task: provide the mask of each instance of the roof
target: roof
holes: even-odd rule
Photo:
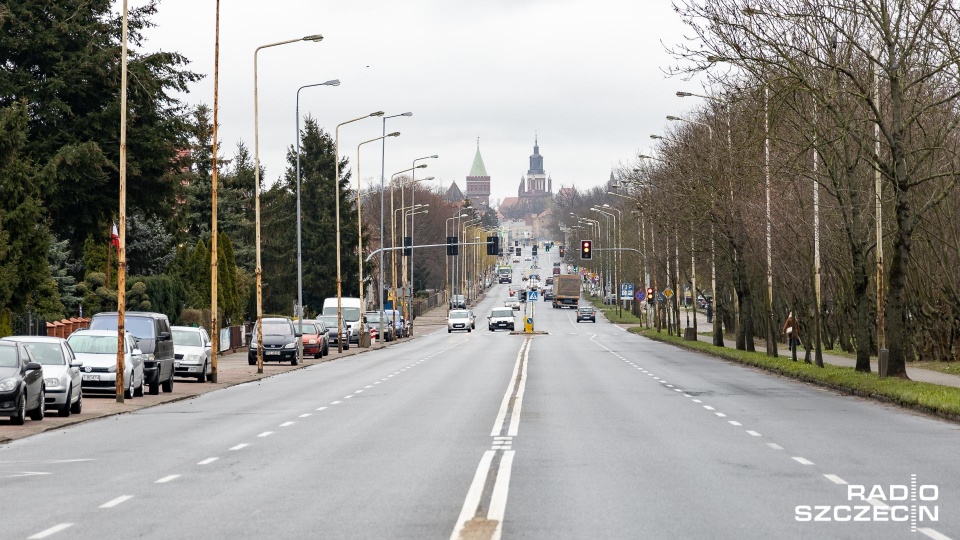
[[[478,176],[483,177],[488,176],[482,159],[478,145],[473,163],[470,172],[469,176],[476,177]]]
[[[454,181],[448,189],[446,195],[447,200],[455,202],[463,200],[464,196],[463,193]]]

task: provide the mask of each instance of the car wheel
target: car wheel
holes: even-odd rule
[[[162,383],[162,388],[164,393],[170,393],[173,391],[174,383],[174,374],[172,371],[168,379]]]
[[[201,374],[197,377],[198,381],[198,382],[203,383],[207,378],[207,369],[208,365],[206,361],[205,361],[202,367]]]
[[[37,421],[43,420],[45,416],[45,389],[41,387],[38,406],[33,410],[29,412],[29,415],[32,420]]]
[[[124,392],[124,398],[127,399],[131,399],[135,396],[132,382],[132,380],[128,385],[127,389]]]
[[[344,350],[349,350],[350,346],[349,347],[349,342],[348,342],[344,344],[343,349]]]
[[[26,411],[26,403],[27,395],[24,391],[20,397],[20,404],[18,410],[16,414],[10,418],[12,425],[22,425],[25,423]]]
[[[160,380],[152,381],[149,386],[149,391],[150,395],[158,395],[160,391]],[[159,372],[157,375],[157,379],[159,379]]]
[[[448,333],[452,333],[452,330],[448,328]]]
[[[141,379],[140,383],[137,387],[133,389],[133,397],[143,397],[144,395],[144,390],[145,382]]]
[[[256,358],[249,358],[248,356],[248,365],[256,365]]]
[[[467,328],[467,332],[469,333],[472,332],[472,328]]]
[[[298,361],[297,355],[293,355],[295,356],[291,359],[291,366],[297,366],[299,362]]]
[[[57,411],[59,417],[69,417],[71,413],[72,389],[72,387],[69,391],[65,402]]]
[[[82,411],[82,402],[83,398],[82,393],[82,388],[76,402],[72,404],[70,409],[72,414],[80,414]]]

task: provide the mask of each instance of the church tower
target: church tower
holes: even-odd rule
[[[474,207],[482,205],[489,206],[489,198],[491,191],[491,180],[489,175],[487,174],[479,148],[479,140],[478,138],[476,152],[470,172],[466,179],[466,196]]]

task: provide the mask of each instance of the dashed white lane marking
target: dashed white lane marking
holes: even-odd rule
[[[949,537],[931,528],[917,528],[917,530],[930,538],[934,540],[951,540]]]
[[[134,497],[131,495],[122,495],[103,504],[99,508],[105,509],[114,507]]]
[[[336,405],[341,403],[343,402],[339,400],[329,403],[332,405]]]
[[[316,411],[322,411],[328,408],[325,406],[323,406],[318,408],[317,407]]]
[[[840,485],[846,485],[849,483],[837,476],[832,474],[824,474],[823,476],[834,483]]]
[[[206,465],[212,463],[220,458],[216,457],[212,457],[203,460],[197,463],[197,465]]]
[[[726,417],[726,414],[725,414],[721,412],[715,412],[716,416],[721,417],[721,418]]]
[[[691,398],[692,396],[688,394],[684,393],[683,396],[687,398]]]
[[[343,399],[350,399],[355,396],[353,395],[355,394],[349,394],[351,395],[344,396]]]
[[[674,391],[678,392],[682,392],[682,390],[680,389],[674,388]]]
[[[368,389],[372,388],[372,385],[368,385],[363,388]],[[375,382],[374,384],[376,384]]]
[[[288,421],[279,425],[279,427],[287,427],[295,423],[292,421]]]
[[[274,433],[275,432],[269,431],[265,431],[258,435],[257,436],[257,437],[262,438],[267,437]]]
[[[714,410],[714,407],[708,405],[704,405],[703,408],[707,410]]]
[[[229,449],[231,451],[236,451],[246,447],[250,445],[247,443],[241,443]]]
[[[702,401],[697,399],[693,399],[692,402],[697,403],[702,403]]]
[[[364,391],[363,389],[359,389],[354,392],[354,394],[362,393]]]
[[[169,475],[155,481],[155,483],[161,484],[162,483],[167,483],[179,477],[181,475]]]
[[[669,388],[674,388],[674,385],[667,384],[666,386]]]
[[[767,446],[775,450],[783,450],[783,447],[780,446],[775,443],[767,443]]]
[[[814,464],[810,461],[802,457],[794,456],[792,459],[803,465],[812,465]]]
[[[755,437],[760,437],[761,435],[761,434],[755,431],[751,430],[747,430],[747,433]]]
[[[728,421],[731,425],[738,426],[742,426],[742,424],[736,421],[731,420],[729,421]]]
[[[37,540],[45,538],[70,527],[74,524],[72,523],[62,523],[57,525],[56,525],[29,537],[29,540]]]
[[[311,416],[311,413],[305,413],[298,416],[299,418],[303,418]]]

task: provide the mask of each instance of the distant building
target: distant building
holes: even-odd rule
[[[536,137],[533,154],[529,156],[529,168],[526,174],[521,177],[516,197],[506,197],[500,202],[499,210],[504,216],[514,219],[519,219],[530,214],[539,214],[546,210],[552,199],[552,178],[546,174],[543,164],[543,157],[540,153]]]
[[[464,200],[464,194],[458,186],[455,180],[450,186],[446,192],[445,197],[448,201],[458,203]]]
[[[466,198],[470,200],[472,206],[475,208],[482,206],[489,207],[489,199],[491,191],[491,177],[487,174],[479,148],[479,139],[478,141],[475,157],[469,174],[466,178]]]

